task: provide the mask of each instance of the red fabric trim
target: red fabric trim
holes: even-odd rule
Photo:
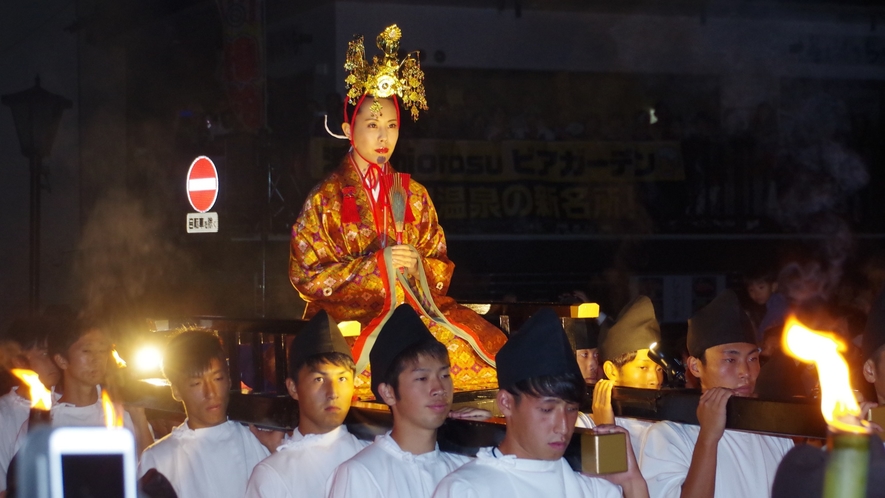
[[[391,303],[395,300],[395,289],[389,289],[389,280],[387,277],[387,269],[384,256],[384,251],[377,251],[375,254],[377,266],[383,281],[386,294],[383,307],[380,313],[365,326],[361,331],[360,335],[355,342],[352,348],[352,355],[356,363],[360,359],[369,337],[374,331],[386,321],[392,309]]]
[[[341,219],[342,223],[360,223],[361,220],[356,202],[356,187],[352,186],[346,186],[342,188],[343,200]]]

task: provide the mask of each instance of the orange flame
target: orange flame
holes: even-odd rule
[[[116,350],[117,349],[113,349],[112,352],[112,356],[115,361],[118,368],[125,368],[127,365],[126,361],[122,359]]]
[[[31,403],[31,408],[47,411],[50,410],[52,400],[51,391],[46,388],[39,379],[39,375],[34,371],[26,369],[12,369],[11,372],[24,382],[29,387],[29,391]]]
[[[106,390],[102,389],[102,405],[104,413],[105,424],[107,428],[123,427],[123,422],[122,409],[111,400]]]
[[[840,354],[847,349],[844,343],[833,333],[811,330],[800,323],[794,316],[790,316],[784,328],[783,345],[786,353],[804,362],[813,362],[817,368],[821,391],[821,412],[830,427],[839,431],[862,434],[870,433],[868,427],[860,425],[860,408],[850,385],[848,364]]]

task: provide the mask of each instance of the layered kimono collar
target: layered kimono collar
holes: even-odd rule
[[[539,460],[519,458],[514,455],[505,455],[496,447],[486,447],[479,450],[477,454],[477,464],[505,468],[522,472],[550,472],[556,470],[561,464],[559,460]]]
[[[233,427],[229,420],[216,426],[206,428],[194,429],[189,428],[188,423],[188,419],[185,419],[184,423],[174,428],[171,433],[173,437],[184,439],[213,438],[221,437],[232,431]]]
[[[281,451],[288,449],[296,449],[317,446],[329,446],[339,439],[347,436],[350,434],[345,425],[341,425],[335,429],[325,434],[312,434],[304,435],[296,428],[291,437],[286,437],[281,445],[276,450]]]
[[[437,459],[440,455],[438,444],[435,447],[433,451],[418,455],[402,450],[392,437],[390,430],[387,433],[377,436],[374,442],[376,444],[390,454],[398,458],[404,462],[413,462],[417,463],[430,462]]]

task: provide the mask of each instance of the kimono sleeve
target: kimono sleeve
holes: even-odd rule
[[[694,441],[686,435],[684,430],[677,424],[666,422],[658,422],[649,427],[643,439],[641,454],[639,462],[641,472],[647,482],[650,498],[678,498],[681,494],[681,490],[690,466],[694,447]]]
[[[419,233],[414,246],[422,256],[422,261],[430,291],[437,295],[446,295],[455,266],[447,257],[447,248],[445,236],[443,229],[439,223],[437,212],[426,190],[422,186],[415,196],[416,200],[412,201],[414,210],[419,213],[419,217],[415,221],[415,227]]]
[[[431,498],[480,498],[478,491],[471,483],[454,474],[451,474],[440,481]]]
[[[340,214],[331,209],[327,213],[323,193],[319,191],[308,198],[298,219],[293,226],[290,247],[289,278],[292,284],[305,300],[310,301],[339,302],[343,303],[352,300],[353,294],[363,294],[370,279],[380,280],[376,274],[377,266],[375,254],[350,254],[343,240],[336,240],[336,235],[341,235]],[[377,300],[383,300],[383,296],[378,295]]]

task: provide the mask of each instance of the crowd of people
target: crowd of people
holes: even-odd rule
[[[796,489],[788,484],[801,476],[819,483],[810,467],[795,464],[792,454],[808,457],[806,440],[794,449],[794,439],[726,429],[726,404],[734,396],[787,400],[816,398],[816,372],[771,349],[789,313],[798,316],[812,329],[838,325],[818,307],[808,308],[790,290],[780,295],[778,284],[748,277],[746,286],[752,299],[766,302],[768,312],[756,323],[732,290],[726,290],[689,319],[685,368],[702,392],[697,411],[698,425],[615,416],[611,399],[613,386],[661,390],[667,375],[653,353],[662,336],[652,303],[646,296],[637,296],[614,317],[564,321],[549,308],[539,311],[511,335],[497,355],[497,406],[506,421],[506,435],[498,445],[480,449],[475,458],[439,451],[437,432],[447,418],[490,417],[484,410],[452,411],[453,385],[449,350],[430,331],[411,305],[399,305],[384,325],[370,354],[372,395],[391,409],[393,429],[370,442],[359,439],[343,424],[354,398],[356,370],[352,349],[326,311],[319,311],[293,339],[288,354],[286,390],[299,406],[298,426],[289,433],[259,431],[228,419],[227,408],[232,385],[224,347],[213,331],[191,328],[172,335],[165,348],[163,370],[174,398],[183,404],[187,419],[157,441],[141,407],[127,406],[124,426],[134,434],[140,452],[138,473],[144,487],[156,496],[353,497],[686,496],[746,497],[755,496],[807,496],[808,482]],[[32,369],[53,392],[52,426],[104,426],[100,393],[112,380],[112,343],[104,325],[91,319],[36,318],[18,320],[1,337],[13,367]],[[563,456],[576,427],[595,428],[598,433],[626,433],[627,472],[591,477],[572,470]],[[15,496],[13,474],[6,471],[28,432],[29,391],[17,384],[0,398],[0,473],[7,497]],[[884,401],[885,293],[873,303],[865,328],[857,342],[862,376],[874,388],[876,397],[861,404],[866,412]],[[594,386],[590,413],[580,412],[590,382]]]

